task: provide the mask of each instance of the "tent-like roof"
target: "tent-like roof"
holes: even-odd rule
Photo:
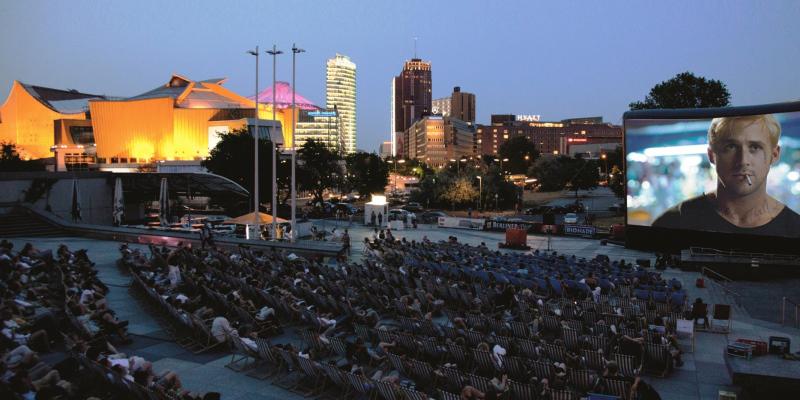
[[[153,173],[115,173],[113,177],[120,177],[127,197],[130,192],[142,197],[156,198],[160,190],[161,178],[167,178],[170,192],[186,195],[198,196],[215,194],[220,195],[225,195],[237,198],[247,198],[250,192],[237,183],[225,177],[216,174],[196,172],[192,173],[183,173],[155,172]]]
[[[71,114],[82,113],[88,111],[88,101],[94,99],[106,99],[107,96],[83,93],[73,89],[63,90],[34,85],[30,85],[20,82],[20,84],[31,96],[35,98],[47,107],[57,112],[64,114]]]
[[[247,225],[253,223],[255,216],[253,212],[234,218],[224,221],[225,224]],[[273,222],[272,215],[265,213],[259,212],[259,218],[260,224],[270,224]],[[288,222],[286,219],[277,218],[276,221],[278,223],[284,223]]]
[[[280,81],[276,82],[276,91],[277,109],[282,109],[291,107],[292,103],[292,88],[289,83]],[[309,100],[297,93],[295,93],[295,103],[298,109],[307,110],[320,110],[320,107],[316,106]],[[264,103],[273,104],[273,87],[270,85],[258,94],[258,99],[259,103]],[[253,95],[248,98],[253,99]]]
[[[168,83],[141,94],[125,99],[126,100],[140,100],[160,98],[169,98],[174,99],[178,108],[209,108],[226,109],[253,108],[252,100],[234,93],[221,86],[227,78],[218,78],[195,81],[174,73]]]

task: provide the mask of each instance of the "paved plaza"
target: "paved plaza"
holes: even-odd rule
[[[116,266],[119,242],[94,240],[72,237],[49,238],[13,239],[16,247],[32,241],[39,248],[54,250],[61,242],[73,249],[86,248],[89,256],[96,264],[100,279],[110,287],[109,304],[121,319],[130,320],[129,330],[134,340],[132,344],[121,348],[126,353],[139,355],[154,362],[155,371],[172,370],[180,375],[185,387],[194,391],[220,391],[226,400],[254,399],[299,399],[303,397],[224,367],[231,357],[225,350],[195,355],[176,345],[130,290],[131,278]],[[800,343],[800,331],[773,323],[751,318],[745,308],[735,306],[733,312],[733,328],[730,334],[697,333],[694,353],[685,353],[685,364],[666,378],[643,377],[659,391],[663,399],[717,399],[719,390],[740,390],[732,386],[723,357],[725,344],[738,338],[766,340],[770,335],[789,336],[793,343]],[[550,250],[592,259],[597,254],[607,254],[613,261],[623,258],[627,261],[643,258],[653,258],[652,254],[633,251],[617,246],[601,246],[598,241],[553,236],[549,241]],[[396,231],[395,237],[419,241],[426,235],[431,241],[446,240],[451,236],[457,237],[459,242],[475,245],[482,243],[493,249],[504,239],[504,233],[443,229],[430,225],[421,225],[418,229]],[[735,303],[715,284],[701,290],[692,285],[699,273],[669,269],[663,273],[666,279],[677,278],[683,282],[690,299],[701,297],[708,303]],[[330,231],[335,227],[337,232],[347,228],[352,238],[353,248],[352,260],[360,260],[363,247],[363,240],[375,232],[363,226],[344,222],[318,221],[316,226]],[[289,328],[280,336],[272,339],[272,343],[301,342],[293,328]],[[534,249],[547,250],[549,238],[541,236],[528,236],[528,244]],[[760,282],[759,286],[770,287],[770,282]],[[740,284],[746,290],[747,282]]]

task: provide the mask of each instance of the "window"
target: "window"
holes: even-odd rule
[[[504,139],[508,139],[509,137],[509,135],[508,134],[504,134],[503,137]]]
[[[114,164],[119,163],[119,159],[116,157],[112,157],[111,160],[111,164]]]
[[[133,163],[137,163],[137,158],[132,158],[134,157],[130,158],[130,162]]]
[[[126,158],[121,158],[120,161],[120,163],[128,163],[128,159]]]

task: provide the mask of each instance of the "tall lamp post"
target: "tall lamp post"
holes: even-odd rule
[[[476,176],[476,177],[479,181],[479,193],[478,206],[478,210],[481,210],[482,200],[482,176]]]
[[[299,53],[305,52],[305,50],[298,48],[293,43],[292,52],[292,120],[291,153],[291,227],[290,238],[291,242],[294,242],[296,237],[296,150],[295,146],[296,112],[296,104],[295,100],[296,88],[295,84],[296,68],[295,69],[296,61],[295,62],[296,56]]]
[[[256,231],[256,238],[260,238],[260,227],[259,204],[259,126],[258,103],[258,84],[259,72],[258,68],[259,64],[259,49],[257,45],[254,51],[250,49],[247,53],[256,56],[255,85],[255,108],[254,131],[254,144],[255,151],[254,174],[254,216]]]
[[[277,236],[277,178],[276,147],[275,140],[271,136],[272,166],[272,196],[271,200],[272,222],[272,231],[271,240],[275,241]],[[273,88],[272,93],[273,101],[272,114],[273,124],[276,124],[276,109],[277,105],[276,82],[276,61],[277,55],[282,54],[282,51],[277,50],[276,45],[273,45],[273,49],[266,52],[273,56]],[[273,125],[273,129],[277,126]]]
[[[603,160],[604,164],[604,172],[606,180],[606,184],[610,183],[609,182],[609,179],[607,167],[607,155],[604,153],[601,154],[601,159]]]

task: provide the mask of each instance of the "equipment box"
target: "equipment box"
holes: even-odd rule
[[[790,352],[790,339],[786,337],[770,336],[769,339],[769,354],[775,354],[782,355]]]
[[[740,357],[750,359],[752,356],[753,350],[753,346],[748,344],[735,342],[728,345],[727,348],[727,353],[729,356]]]
[[[766,355],[768,352],[768,345],[766,342],[762,341],[746,339],[737,339],[736,342],[746,344],[753,346],[753,355],[755,356]]]

